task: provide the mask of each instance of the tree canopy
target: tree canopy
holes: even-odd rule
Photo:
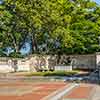
[[[32,53],[55,54],[63,53],[68,54],[79,54],[92,53],[96,52],[100,50],[99,41],[98,37],[100,36],[100,8],[96,3],[91,0],[3,0],[3,1],[0,5],[0,49],[10,47],[15,50],[14,51],[15,54],[19,54],[20,50],[25,44],[25,43],[30,41]]]

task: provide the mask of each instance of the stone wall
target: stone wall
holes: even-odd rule
[[[96,54],[92,54],[90,55],[62,55],[59,57],[56,55],[44,55],[46,56],[40,55],[33,55],[24,59],[17,59],[17,71],[41,71],[41,69],[44,70],[56,70],[54,69],[58,67],[56,66],[72,66],[74,70],[75,69],[95,69],[96,67],[97,62],[96,59],[99,59],[98,61],[100,62],[100,54],[98,57]],[[0,58],[0,70],[13,71],[13,60],[10,58]],[[66,65],[66,62],[69,62],[67,61],[68,59],[69,57],[71,61],[70,65]]]
[[[95,54],[91,54],[89,55],[61,55],[60,60],[59,58],[59,62],[56,62],[56,65],[59,66],[65,66],[67,65],[63,62],[67,62],[67,60],[69,57],[71,61],[69,65],[66,66],[72,66],[74,70],[75,69],[90,69],[91,70],[96,68],[96,55]],[[56,59],[57,59],[57,58],[56,57]],[[55,59],[55,61],[56,61],[56,60]]]
[[[99,52],[97,53],[96,54],[96,64],[97,66],[96,67],[100,69],[100,52]]]
[[[10,59],[5,57],[1,57],[0,60],[0,73],[12,72],[13,70],[11,64]]]
[[[75,59],[75,65],[74,63],[73,68],[82,69],[95,69],[96,67],[96,55],[94,54],[92,55],[71,55],[71,58],[74,59]]]
[[[55,67],[60,66],[65,66],[67,65],[63,62],[67,62],[67,58],[71,57],[70,58],[71,62],[70,65],[67,66],[73,66],[73,69],[95,69],[96,67],[96,55],[94,54],[90,54],[92,55],[61,55],[59,59],[59,63],[58,60],[58,56],[56,55],[51,55],[53,56],[49,55],[41,56],[36,56],[36,55],[30,58],[30,60],[31,66],[35,67],[40,66],[41,67],[42,66],[46,66],[47,70],[48,68],[55,69],[54,65],[55,66],[57,66]]]

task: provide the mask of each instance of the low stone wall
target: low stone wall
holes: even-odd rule
[[[30,71],[30,61],[28,61],[18,60],[17,66],[18,66],[17,72],[18,71]]]
[[[71,61],[72,61],[70,65],[68,65],[73,67],[73,69],[91,69],[89,70],[97,68],[96,67],[96,56],[98,55],[92,54],[89,55],[61,55],[60,58],[57,57],[59,56],[55,55],[51,55],[39,56],[39,57],[35,55],[36,56],[31,57],[30,60],[31,66],[37,67],[38,66],[42,67],[40,66],[46,66],[48,68],[55,69],[55,65],[57,70],[57,66],[66,66],[63,62],[67,60],[68,57],[70,57]],[[59,59],[59,63],[58,60],[58,58]]]
[[[80,69],[95,69],[96,67],[96,55],[94,54],[92,55],[71,55],[71,58],[74,59],[75,59],[75,65],[74,63],[73,68]]]
[[[71,62],[69,66],[72,66],[73,69],[85,69],[83,70],[87,69],[85,70],[91,69],[89,70],[95,69],[97,65],[96,64],[96,56],[98,55],[92,54],[88,55],[61,55],[61,56],[58,63],[55,64],[59,66],[60,64],[60,66],[64,66],[63,62],[67,60],[68,56],[69,58],[70,56]],[[55,59],[55,61],[56,61],[56,60]],[[59,62],[60,62],[60,63],[59,64]]]
[[[67,66],[69,65],[65,66],[55,66],[55,70],[58,71],[66,71],[64,70],[72,71],[72,66]]]
[[[41,71],[41,69],[44,70],[53,70],[57,69],[57,66],[66,66],[65,63],[67,61],[68,57],[70,57],[71,63],[72,64],[68,65],[73,67],[73,69],[95,69],[97,65],[96,65],[97,63],[96,58],[99,59],[100,57],[100,56],[93,54],[89,55],[62,55],[59,57],[56,55],[33,55],[30,57],[28,57],[24,59],[17,59],[17,71]],[[0,70],[3,70],[1,69],[8,71],[10,68],[10,71],[13,71],[13,60],[10,58],[0,58]]]

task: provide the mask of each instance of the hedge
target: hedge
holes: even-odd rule
[[[69,76],[74,75],[78,73],[78,71],[56,71],[50,72],[52,71],[49,71],[45,72],[32,72],[26,75],[29,76]]]

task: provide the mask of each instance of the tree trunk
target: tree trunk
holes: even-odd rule
[[[16,44],[15,46],[15,52],[18,53],[19,52],[19,48]]]
[[[38,52],[37,42],[36,39],[35,34],[32,34],[31,39],[32,37],[32,50],[33,54],[34,52]]]

